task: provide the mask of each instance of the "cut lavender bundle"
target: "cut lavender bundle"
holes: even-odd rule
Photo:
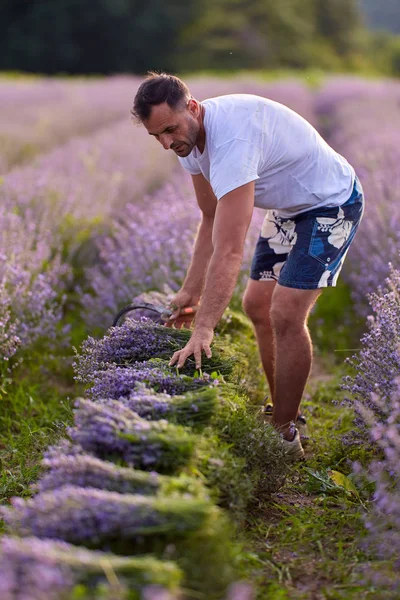
[[[169,498],[152,497],[126,494],[73,486],[65,486],[59,489],[41,493],[30,499],[12,498],[13,508],[0,507],[0,513],[11,531],[22,536],[34,535],[41,538],[60,539],[71,543],[84,544],[94,548],[110,547],[126,553],[135,549],[135,544],[148,537],[157,537],[174,539],[185,536],[202,528],[210,518],[216,518],[219,510],[206,500],[184,496]]]
[[[69,436],[86,451],[100,458],[122,461],[131,466],[146,470],[156,470],[162,473],[173,473],[185,465],[191,458],[196,442],[196,436],[183,427],[171,424],[163,420],[151,422],[142,418],[118,401],[111,401],[106,405],[79,398],[76,402],[75,419],[75,426],[68,429]]]
[[[40,492],[59,488],[65,485],[72,485],[82,487],[89,487],[122,493],[153,495],[159,494],[163,495],[188,494],[195,496],[206,496],[206,490],[198,480],[186,476],[174,477],[165,476],[155,472],[148,472],[140,471],[130,468],[120,467],[112,463],[104,461],[87,454],[83,454],[75,456],[65,455],[61,452],[53,457],[43,459],[42,464],[47,470],[37,484],[36,489]]]
[[[77,584],[84,585],[93,593],[98,584],[102,585],[102,591],[110,573],[113,573],[116,584],[113,588],[140,591],[150,583],[164,586],[173,591],[179,586],[182,576],[181,572],[175,563],[168,561],[161,561],[150,555],[135,557],[123,557],[99,551],[92,551],[82,547],[78,547],[61,541],[45,540],[34,537],[18,538],[3,536],[0,543],[0,596],[2,600],[70,600],[74,588]],[[111,593],[101,598],[116,598]],[[128,594],[121,597],[128,598]]]
[[[157,392],[175,395],[179,395],[191,390],[195,390],[210,384],[209,379],[193,378],[182,374],[178,374],[169,367],[165,361],[154,359],[141,363],[135,363],[131,366],[127,367],[120,367],[110,364],[106,370],[99,370],[92,373],[92,380],[94,385],[88,389],[88,393],[93,399],[106,398],[117,399],[123,396],[128,396],[134,388],[136,383],[143,383]]]
[[[191,332],[183,329],[168,328],[146,319],[139,320],[127,319],[120,327],[111,327],[103,338],[97,339],[90,337],[84,341],[81,347],[81,353],[77,355],[77,359],[74,365],[77,379],[85,383],[92,381],[93,375],[97,371],[108,368],[111,363],[117,366],[127,366],[149,360],[155,357],[169,360],[174,352],[181,349],[189,340]],[[226,351],[214,343],[212,358],[202,357],[203,371],[217,371],[224,375],[228,375],[232,370],[233,363],[231,358],[226,357]],[[194,358],[190,356],[181,372],[192,375],[196,371]]]
[[[143,418],[150,420],[166,419],[181,424],[191,425],[204,424],[208,422],[214,413],[217,406],[218,397],[216,388],[208,388],[178,396],[155,392],[144,385],[139,383],[135,387],[128,397],[122,397],[119,399],[123,404]],[[98,400],[103,403],[108,403],[106,399]]]

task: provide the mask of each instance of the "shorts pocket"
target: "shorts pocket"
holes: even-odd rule
[[[335,240],[332,237],[332,227],[322,224],[322,225],[316,221],[313,226],[313,230],[311,236],[309,248],[309,255],[317,260],[326,267],[329,267],[330,263],[336,259],[340,251],[341,246],[338,247],[330,242]]]
[[[336,212],[336,216],[328,217],[318,217],[314,223],[309,248],[309,254],[327,267],[330,267],[334,261],[341,257],[350,244],[355,234],[362,215],[362,203],[357,203],[348,207],[340,206]]]

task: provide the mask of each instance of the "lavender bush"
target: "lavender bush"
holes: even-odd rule
[[[368,553],[370,560],[368,567],[361,569],[361,576],[364,584],[373,585],[377,594],[386,592],[385,598],[397,598],[400,548],[400,406],[400,377],[396,378],[393,391],[389,398],[384,399],[377,394],[370,395],[369,408],[359,402],[359,413],[369,431],[370,439],[376,449],[374,458],[368,466],[361,466],[359,462],[354,464],[354,472],[357,479],[364,485],[368,481],[374,490],[369,509],[364,515],[364,522],[367,532],[361,542],[363,549]]]
[[[354,368],[354,374],[344,377],[344,389],[348,390],[351,394],[347,401],[355,408],[357,431],[353,432],[353,438],[362,437],[366,442],[369,438],[369,430],[360,411],[360,407],[372,410],[378,422],[383,419],[384,414],[374,400],[374,395],[378,394],[384,402],[389,400],[395,388],[395,382],[400,373],[400,349],[399,345],[400,327],[400,272],[392,267],[390,275],[386,282],[386,287],[370,295],[370,304],[374,314],[368,319],[369,331],[361,338],[361,347],[360,352],[347,361]]]
[[[61,318],[65,292],[70,276],[70,267],[62,263],[60,255],[54,248],[54,235],[43,222],[35,220],[30,211],[25,216],[27,220],[6,206],[0,206],[0,352],[4,358],[10,358],[20,346],[26,346],[32,344],[40,337],[54,338]]]
[[[0,161],[0,173],[4,173],[14,165],[31,160],[36,154],[47,151],[54,146],[60,145],[73,136],[86,135],[97,129],[103,128],[116,120],[124,119],[129,127],[129,106],[140,82],[137,78],[118,76],[100,80],[81,80],[57,81],[50,79],[39,79],[27,82],[0,81],[0,101],[2,108],[0,119],[0,138],[1,142]]]
[[[366,298],[367,294],[375,291],[382,284],[389,273],[388,263],[392,262],[396,268],[400,266],[398,250],[400,241],[399,235],[400,223],[399,171],[397,166],[400,160],[400,113],[398,109],[400,98],[400,84],[394,81],[369,81],[356,78],[332,78],[317,95],[316,111],[323,120],[328,141],[351,162],[359,176],[366,195],[366,207],[365,214],[355,241],[350,250],[344,274],[351,287],[358,311],[364,315],[368,313]]]
[[[160,537],[178,538],[189,534],[204,526],[208,519],[215,518],[218,512],[208,500],[184,496],[180,497],[164,498],[125,494],[95,489],[65,486],[59,489],[41,493],[28,500],[17,498],[12,499],[12,508],[1,507],[0,512],[11,531],[23,536],[33,535],[41,538],[60,539],[70,543],[83,544],[96,548],[118,546],[118,541],[130,543],[124,547],[134,552],[136,544],[143,537]]]
[[[172,473],[186,465],[192,455],[197,438],[187,430],[181,426],[171,424],[164,420],[151,422],[142,418],[118,401],[109,401],[107,405],[103,403],[95,403],[89,400],[79,399],[76,401],[75,420],[75,426],[67,429],[70,437],[86,451],[99,457],[123,461],[128,465],[147,470],[157,470],[162,473]]]
[[[168,174],[172,165],[167,160],[161,161],[157,174],[153,174],[153,163],[161,149],[155,146],[152,152],[144,152],[133,144],[134,134],[133,125],[128,122],[114,125],[88,138],[75,139],[37,160],[34,164],[15,169],[6,175],[0,187],[0,287],[1,291],[0,310],[0,330],[4,329],[0,341],[0,348],[6,358],[14,354],[19,344],[26,347],[32,344],[39,336],[53,338],[61,320],[66,291],[71,285],[71,263],[76,267],[97,260],[93,239],[106,225],[107,220],[115,211],[116,205],[122,206],[129,201],[138,201],[149,187],[155,185]],[[142,132],[144,149],[149,142]]]
[[[42,465],[46,470],[34,489],[41,492],[59,488],[65,485],[96,488],[121,493],[149,495],[162,495],[189,494],[193,496],[205,496],[206,492],[200,482],[195,479],[182,475],[178,477],[171,477],[159,474],[155,471],[149,472],[118,466],[113,463],[99,459],[83,452],[75,455],[65,454],[62,448],[55,447],[52,452],[52,456],[43,459]]]
[[[60,541],[44,540],[34,537],[19,538],[3,536],[0,543],[0,597],[4,600],[69,600],[76,586],[85,586],[85,598],[97,598],[96,590],[110,593],[101,597],[105,600],[115,598],[116,590],[124,594],[118,597],[128,599],[128,585],[131,595],[134,590],[140,592],[151,583],[164,586],[171,590],[176,590],[182,578],[181,570],[172,562],[158,560],[152,556],[132,557],[122,557],[98,551],[93,551]],[[107,586],[107,574],[112,570],[118,584]]]

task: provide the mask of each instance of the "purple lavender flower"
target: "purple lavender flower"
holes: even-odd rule
[[[169,368],[167,362],[175,351],[182,348],[189,341],[190,335],[189,330],[169,328],[159,325],[148,319],[138,320],[128,319],[119,327],[112,327],[104,337],[100,339],[89,338],[82,343],[81,352],[74,364],[77,380],[86,383],[92,381],[94,373],[116,366],[143,368],[147,367],[147,361],[157,359],[157,362],[148,363],[149,368],[157,366],[169,376],[177,370]],[[233,359],[226,356],[226,350],[217,342],[213,348],[213,355],[211,359],[204,357],[202,361],[202,367],[204,371],[219,372],[222,376],[231,374],[233,366]],[[189,358],[179,373],[191,375],[195,372],[195,362],[193,358]]]
[[[375,452],[376,457],[367,467],[363,467],[359,464],[354,464],[354,471],[364,484],[366,480],[373,484],[374,490],[370,510],[363,515],[367,533],[362,542],[363,547],[372,555],[381,560],[389,561],[397,569],[400,552],[400,403],[400,378],[395,379],[395,387],[389,399],[384,399],[375,394],[371,400],[378,409],[374,411],[359,403],[359,412],[369,430],[371,441],[379,452]],[[369,570],[362,574],[368,582],[373,582],[379,590],[383,588],[388,589],[393,593],[398,590],[397,576],[391,580],[387,575],[386,570],[382,572]],[[378,421],[377,413],[381,414]]]
[[[361,406],[371,411],[379,422],[386,415],[373,399],[377,394],[384,402],[389,400],[396,386],[395,382],[400,372],[400,348],[399,344],[400,334],[400,272],[392,268],[385,288],[370,296],[370,303],[375,315],[369,318],[369,332],[362,337],[361,342],[362,347],[358,354],[347,361],[354,369],[354,375],[344,377],[343,387],[352,394],[346,401],[355,407],[357,431],[353,432],[353,436],[369,441],[369,430],[360,411]]]
[[[12,499],[13,508],[0,507],[0,513],[6,522],[10,530],[23,536],[32,535],[42,538],[59,539],[72,543],[89,545],[93,548],[101,548],[106,545],[112,547],[119,546],[118,541],[133,543],[144,537],[176,537],[186,536],[204,526],[207,520],[218,513],[218,509],[206,500],[184,496],[167,498],[125,494],[94,489],[69,486],[65,486],[59,489],[41,493],[28,500],[17,498]]]
[[[106,405],[79,398],[76,402],[77,409],[75,413],[75,427],[68,428],[68,433],[74,442],[80,445],[85,451],[93,454],[100,458],[115,460],[122,460],[127,464],[143,470],[156,470],[162,473],[171,473],[186,465],[192,455],[196,441],[196,437],[182,426],[171,424],[164,420],[150,422],[142,418],[118,401],[111,401]]]
[[[121,467],[109,462],[103,461],[93,456],[83,453],[75,456],[66,455],[62,452],[55,453],[54,448],[51,458],[43,458],[42,465],[46,468],[46,472],[41,478],[35,488],[40,492],[56,489],[66,485],[95,488],[122,493],[150,495],[160,494],[165,495],[177,494],[206,495],[205,490],[198,481],[187,476],[173,477],[164,476],[154,471],[150,472],[141,471],[130,468]]]
[[[366,316],[368,312],[367,294],[375,291],[384,281],[389,272],[388,263],[392,262],[396,268],[400,266],[400,260],[398,251],[400,240],[400,215],[399,174],[398,165],[400,161],[400,115],[399,110],[400,86],[398,82],[388,80],[370,81],[354,77],[330,78],[318,93],[316,101],[316,112],[324,118],[325,134],[331,145],[351,162],[359,176],[364,189],[367,201],[365,214],[355,241],[350,248],[349,255],[344,267],[344,276],[350,284],[358,312]]]
[[[141,417],[150,420],[155,420],[164,419],[184,425],[195,425],[204,424],[208,422],[215,411],[217,406],[217,389],[213,388],[199,389],[199,392],[189,392],[180,396],[173,396],[163,393],[156,393],[152,390],[148,388],[142,383],[138,383],[133,391],[126,397],[120,397],[118,400]],[[99,402],[107,404],[109,399],[98,399]]]
[[[104,398],[117,399],[123,396],[128,396],[133,390],[137,383],[144,383],[147,387],[152,388],[157,392],[166,393],[172,395],[178,395],[188,391],[198,389],[208,385],[208,381],[200,378],[194,378],[181,374],[177,374],[168,366],[166,361],[155,359],[148,361],[134,363],[129,367],[118,367],[112,364],[105,370],[95,371],[92,375],[93,386],[88,389],[88,394],[95,399]]]
[[[46,151],[52,147],[63,143],[72,136],[87,134],[116,120],[122,120],[126,115],[126,108],[132,98],[132,91],[138,87],[139,80],[132,77],[114,77],[106,80],[65,82],[47,79],[33,82],[2,82],[0,88],[0,101],[2,108],[0,119],[0,134],[2,141],[0,156],[0,172],[4,173],[14,165],[29,161],[38,153]]]
[[[85,584],[95,593],[94,587],[100,582],[105,589],[106,578],[104,567],[105,562],[122,582],[120,590],[127,588],[138,590],[151,583],[164,586],[174,590],[181,581],[181,572],[174,563],[167,561],[160,561],[151,556],[133,557],[124,557],[71,545],[65,542],[32,537],[18,538],[3,536],[0,543],[0,596],[2,600],[69,600],[76,584]],[[101,597],[115,599],[110,586],[110,595]]]

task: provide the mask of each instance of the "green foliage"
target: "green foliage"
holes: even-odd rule
[[[215,432],[209,429],[199,441],[196,451],[196,467],[193,474],[198,476],[206,482],[212,497],[220,506],[229,510],[237,520],[242,520],[254,491],[254,483],[248,471],[246,460],[232,453],[231,445],[221,441]]]
[[[205,9],[201,17],[182,33],[181,43],[186,50],[177,57],[179,68],[188,68],[189,63],[195,69],[216,65],[227,70],[241,68],[275,68],[280,65],[295,67],[303,67],[308,62],[303,50],[304,43],[312,34],[312,5],[311,0],[302,3],[301,12],[298,0],[286,0],[277,4],[271,0],[218,0],[205,0]]]
[[[326,353],[331,353],[338,363],[343,361],[346,357],[351,355],[354,349],[359,346],[360,337],[365,328],[365,319],[359,317],[354,310],[350,287],[339,278],[336,289],[328,288],[324,289],[313,309],[309,321],[311,334],[316,350],[319,354]]]
[[[72,374],[69,370],[67,357],[55,357],[44,353],[37,348],[30,351],[29,355],[22,355],[21,360],[10,373],[3,373],[3,380],[0,409],[0,502],[4,502],[12,495],[31,496],[30,484],[36,480],[40,469],[39,464],[43,451],[51,444],[64,435],[65,426],[72,424],[72,403],[67,394],[77,395],[77,389],[72,382]]]
[[[238,456],[246,460],[246,469],[253,482],[258,498],[276,491],[283,485],[288,469],[284,456],[284,451],[280,436],[271,425],[265,423],[261,417],[258,407],[249,403],[245,396],[237,394],[234,389],[226,385],[222,391],[223,402],[220,411],[216,414],[213,423],[219,433],[221,440],[231,444],[231,451]]]
[[[393,35],[383,32],[378,32],[370,35],[369,54],[374,57],[374,61],[377,67],[381,72],[391,76],[400,77],[400,35]]]
[[[320,67],[324,69],[357,68],[365,58],[366,40],[361,34],[362,24],[357,0],[226,0],[190,0],[186,2],[155,0],[102,0],[94,3],[87,0],[33,0],[29,2],[5,0],[0,7],[0,69],[57,74],[63,73],[76,74],[131,72],[141,73],[151,69],[178,71],[263,69]]]
[[[5,0],[0,7],[0,69],[21,69],[29,72],[64,73],[85,73],[140,72],[150,68],[165,68],[170,70],[173,66],[169,59],[179,31],[197,12],[199,3],[193,2],[182,3],[177,0],[170,0],[166,3],[161,0],[102,0],[95,2],[76,0],[33,0],[28,3],[20,1]]]

